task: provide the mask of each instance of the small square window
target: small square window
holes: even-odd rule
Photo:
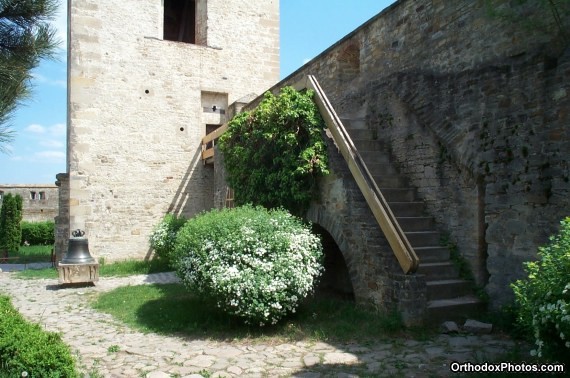
[[[30,199],[32,200],[36,200],[37,198],[37,192],[33,191],[31,191],[30,194]]]
[[[163,39],[166,40],[190,43],[194,44],[196,40],[196,4],[194,0],[164,0],[164,30]]]
[[[42,191],[43,192],[39,192],[39,200],[45,200],[46,198],[46,193]]]

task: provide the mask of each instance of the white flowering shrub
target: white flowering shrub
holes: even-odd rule
[[[151,247],[155,252],[156,256],[160,259],[163,259],[169,262],[171,258],[171,254],[173,253],[175,245],[177,233],[187,220],[185,217],[177,217],[171,214],[166,214],[159,224],[154,228],[149,237],[149,242]]]
[[[322,272],[322,248],[320,239],[311,232],[309,227],[284,210],[267,210],[261,207],[242,206],[233,209],[215,210],[190,219],[179,232],[176,244],[176,265],[178,274],[186,286],[203,295],[213,298],[220,309],[242,319],[247,324],[263,326],[276,323],[287,314],[294,313],[301,300],[312,292],[318,278]]]
[[[534,338],[536,347],[531,351],[532,355],[558,360],[570,361],[570,217],[562,221],[559,233],[551,237],[548,245],[539,249],[539,261],[525,263],[525,269],[528,274],[528,278],[518,281],[512,285],[518,307],[518,321]]]

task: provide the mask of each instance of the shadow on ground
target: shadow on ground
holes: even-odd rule
[[[118,288],[110,292],[101,294],[94,305],[98,310],[106,312],[129,324],[145,331],[191,338],[204,338],[222,341],[240,339],[268,337],[286,341],[298,341],[305,340],[350,342],[368,340],[382,340],[403,332],[402,324],[398,316],[381,316],[372,310],[356,306],[354,302],[335,298],[310,298],[299,307],[296,313],[284,319],[278,325],[267,327],[247,326],[242,320],[224,313],[217,308],[214,301],[198,297],[181,284],[166,284],[164,285],[148,285]]]

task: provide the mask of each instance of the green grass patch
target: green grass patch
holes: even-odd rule
[[[109,277],[111,276],[120,277],[133,275],[148,274],[171,271],[172,270],[164,260],[128,260],[106,263],[103,258],[98,261],[100,265],[99,271],[99,275],[103,277]]]
[[[109,263],[105,263],[104,260],[100,260],[99,275],[101,277],[120,277],[133,275],[146,274],[171,271],[167,264],[159,260],[143,261],[145,260],[128,260]],[[43,269],[29,269],[18,272],[15,275],[16,278],[25,279],[54,279],[58,278],[58,273],[56,268],[45,268]]]
[[[15,253],[11,253],[7,256],[14,259],[7,260],[5,263],[12,264],[24,264],[38,262],[51,262],[51,251],[53,247],[52,245],[33,245],[29,246],[20,246],[19,251]]]
[[[120,287],[110,292],[100,294],[91,304],[95,309],[112,315],[119,320],[140,331],[171,335],[179,335],[219,340],[227,340],[257,338],[268,338],[278,340],[308,340],[349,342],[354,341],[376,340],[400,334],[404,328],[398,314],[382,315],[372,310],[357,306],[353,302],[330,299],[312,299],[301,305],[296,314],[288,317],[275,326],[259,328],[245,325],[238,319],[222,312],[213,302],[197,297],[179,283],[165,285],[148,285]]]
[[[56,268],[48,267],[49,268],[35,269],[28,269],[20,271],[13,273],[15,278],[24,279],[58,279],[58,273]]]

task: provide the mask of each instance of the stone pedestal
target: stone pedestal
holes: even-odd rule
[[[93,283],[98,281],[99,275],[98,268],[99,270],[99,263],[75,264],[65,264],[61,263],[58,265],[59,281],[60,284],[88,283]]]

